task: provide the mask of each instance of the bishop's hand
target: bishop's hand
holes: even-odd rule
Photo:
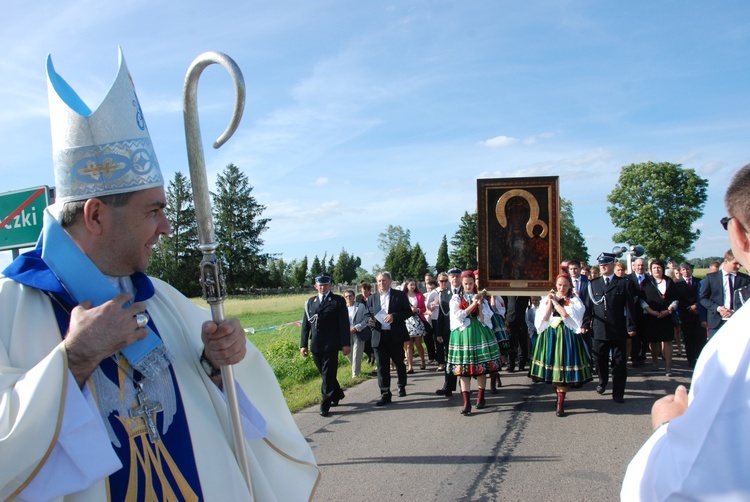
[[[203,341],[205,357],[211,364],[215,368],[237,364],[246,356],[246,339],[244,330],[241,325],[238,319],[234,318],[223,320],[219,325],[212,321],[207,321],[203,323],[201,337]]]
[[[86,381],[102,360],[115,354],[126,346],[147,337],[148,329],[144,326],[139,328],[136,316],[144,312],[146,307],[145,302],[137,302],[123,308],[133,297],[128,293],[123,293],[95,308],[90,300],[83,301],[71,311],[70,324],[64,342],[67,354],[69,368],[79,386],[83,387]]]

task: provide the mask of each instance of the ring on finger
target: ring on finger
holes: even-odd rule
[[[147,324],[149,320],[149,315],[144,312],[142,312],[135,315],[136,320],[138,328],[142,328],[147,325]]]

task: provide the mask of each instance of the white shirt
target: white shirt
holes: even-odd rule
[[[630,462],[622,486],[621,501],[700,500],[725,501],[750,501],[750,477],[747,473],[747,467],[750,463],[750,435],[747,425],[750,421],[750,336],[750,309],[743,308],[738,310],[706,344],[697,361],[688,398],[688,409],[683,415],[658,428]]]

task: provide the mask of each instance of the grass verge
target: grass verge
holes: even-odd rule
[[[273,369],[290,410],[293,413],[320,402],[320,392],[321,378],[311,357],[303,358],[299,352],[301,328],[299,324],[304,314],[304,303],[309,295],[282,295],[263,297],[229,297],[224,304],[225,317],[237,317],[244,328],[253,328],[255,332],[247,336],[264,355]],[[351,373],[351,365],[343,354],[339,354],[338,380],[344,390],[369,378],[373,367],[363,361],[361,375],[353,379]],[[209,306],[201,299],[193,299],[194,303],[206,308]]]

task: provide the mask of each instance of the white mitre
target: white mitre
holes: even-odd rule
[[[143,190],[165,185],[138,99],[122,53],[120,48],[118,74],[111,88],[98,108],[92,112],[70,86],[55,72],[50,55],[47,60],[48,89],[56,192],[56,202],[64,202],[84,200],[88,198]]]

